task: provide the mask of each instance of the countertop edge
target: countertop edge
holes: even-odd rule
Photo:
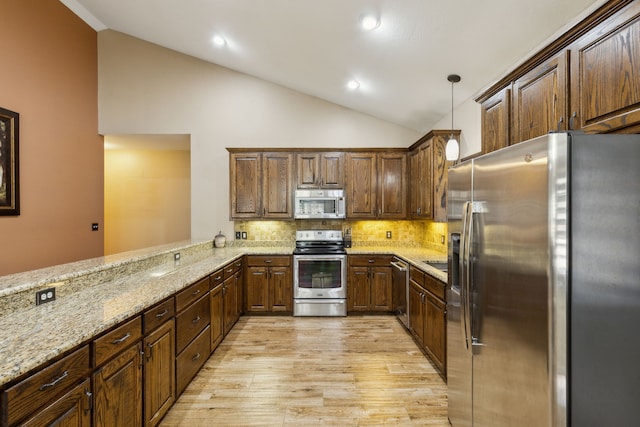
[[[225,248],[214,248],[211,241],[191,241],[134,253],[128,260],[124,256],[102,268],[94,265],[74,273],[67,271],[60,276],[50,279],[48,283],[113,269],[116,276],[119,266],[141,263],[140,271],[115,277],[102,283],[91,284],[53,302],[38,306],[34,305],[0,317],[0,388],[20,378],[43,364],[68,352],[123,321],[132,317],[239,258],[245,255],[292,255],[292,245],[272,246],[229,246]],[[447,282],[446,274],[425,264],[423,260],[442,261],[447,256],[432,250],[415,248],[381,247],[362,246],[347,249],[347,254],[390,254],[401,258],[438,279]],[[183,260],[176,266],[173,261],[173,253],[197,248],[200,252],[191,263]],[[147,266],[144,262],[154,257],[169,255],[171,261]],[[24,286],[29,290],[41,286],[42,279]],[[60,322],[62,310],[66,310],[65,322]],[[65,264],[66,270],[77,264]],[[8,297],[0,292],[0,301]],[[48,271],[63,271],[55,268]]]

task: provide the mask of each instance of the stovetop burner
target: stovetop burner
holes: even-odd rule
[[[294,255],[320,255],[327,254],[331,255],[340,254],[346,254],[341,230],[302,230],[296,232],[296,247],[293,252]]]

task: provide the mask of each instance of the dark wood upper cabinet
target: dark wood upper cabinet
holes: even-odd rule
[[[475,100],[481,104],[482,118],[482,152],[487,153],[503,147],[546,134],[551,131],[578,130],[590,133],[636,133],[640,131],[640,35],[640,2],[629,0],[610,0],[504,77]]]
[[[375,219],[377,215],[377,167],[376,154],[368,152],[346,153],[346,196],[347,218]]]
[[[297,173],[297,188],[302,189],[340,189],[344,188],[344,154],[340,152],[303,152],[301,153],[296,153]]]
[[[513,105],[514,127],[511,144],[513,144],[546,134],[552,131],[567,130],[568,80],[568,51],[563,51],[514,82],[513,87],[513,93],[514,101]]]
[[[292,183],[293,177],[293,155],[290,153],[263,153],[263,160],[262,198],[263,204],[262,217],[266,219],[288,219],[293,218]]]
[[[285,152],[257,152],[253,153],[239,152],[231,152],[230,157],[230,219],[253,219],[257,218],[272,219],[293,219],[292,185],[293,179],[293,154]]]
[[[407,157],[405,152],[398,153],[382,153],[378,154],[378,182],[379,194],[378,201],[379,205],[378,210],[378,217],[386,219],[406,219],[407,215]]]
[[[347,218],[354,219],[407,219],[407,158],[406,151],[391,151],[389,152],[350,152],[346,154],[346,192]]]
[[[230,197],[231,201],[230,206],[231,210],[230,215],[231,219],[253,218],[258,217],[261,212],[262,200],[261,182],[262,166],[260,153],[231,153],[230,158]]]
[[[481,104],[482,153],[487,153],[509,146],[511,139],[510,133],[511,127],[511,86],[503,89]]]
[[[409,149],[410,168],[409,175],[409,192],[410,216],[414,219],[431,219],[438,222],[446,222],[446,206],[448,175],[448,169],[453,163],[446,160],[445,148],[448,140],[452,134],[452,130],[433,130],[414,143]],[[453,135],[460,141],[460,130],[454,130]]]
[[[615,131],[634,133],[640,132],[640,3],[634,2],[611,19],[601,24],[570,46],[571,52],[571,110],[572,128],[582,130],[589,133],[605,133]]]

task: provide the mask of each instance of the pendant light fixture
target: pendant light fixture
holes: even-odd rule
[[[447,143],[445,148],[446,160],[450,161],[454,161],[458,160],[459,154],[459,142],[455,138],[453,132],[453,120],[454,116],[453,112],[454,106],[454,83],[460,82],[461,78],[458,74],[450,74],[447,78],[448,81],[451,82],[451,89],[452,93],[451,98],[451,133],[450,138]]]

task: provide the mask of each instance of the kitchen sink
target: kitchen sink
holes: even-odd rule
[[[422,262],[428,265],[444,272],[448,272],[448,263],[446,262],[435,262],[426,260]]]

